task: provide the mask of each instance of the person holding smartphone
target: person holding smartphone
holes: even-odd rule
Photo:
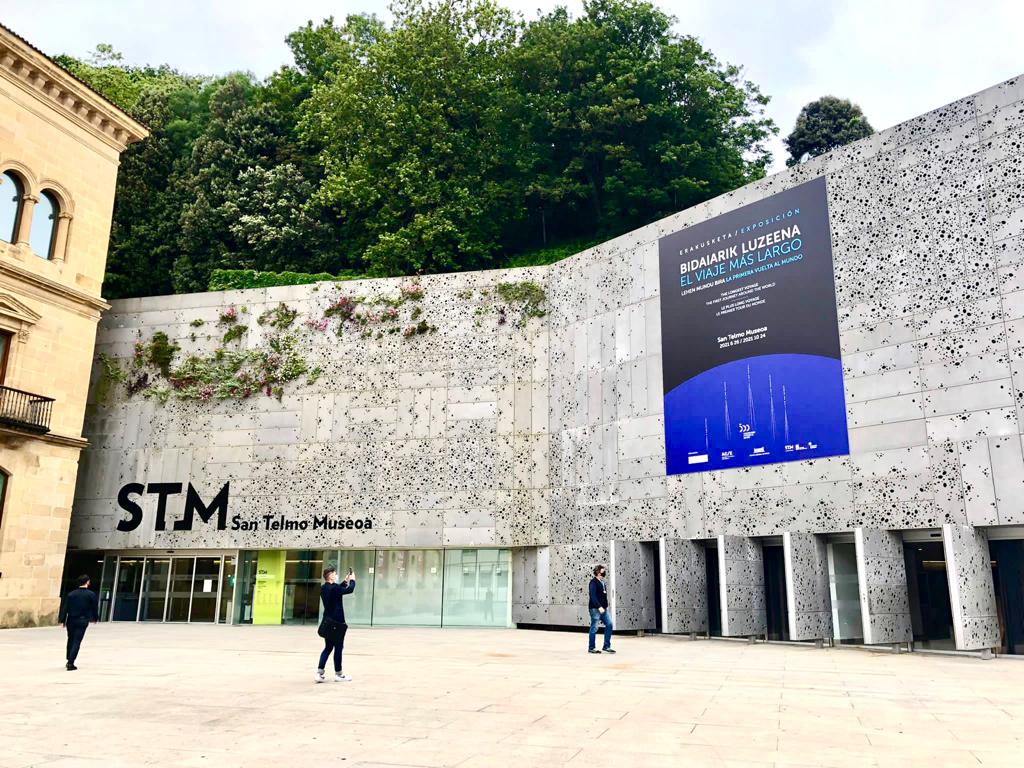
[[[317,633],[324,639],[325,646],[320,655],[314,682],[325,682],[325,668],[328,657],[333,653],[333,659],[336,682],[346,682],[352,680],[351,676],[342,673],[342,655],[345,635],[347,631],[343,606],[343,595],[354,592],[356,584],[353,572],[350,567],[345,578],[339,585],[337,581],[337,569],[329,565],[323,571],[324,582],[321,587],[321,599],[324,609],[324,615]]]

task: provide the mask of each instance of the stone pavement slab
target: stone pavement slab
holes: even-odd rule
[[[321,643],[313,627],[247,627],[107,624],[90,627],[76,673],[63,670],[64,634],[59,628],[0,630],[0,768],[119,766],[265,766],[327,764],[361,768],[603,765],[879,768],[1024,766],[1024,663],[1018,661],[710,641],[655,636],[617,638],[618,655],[587,655],[582,634],[506,630],[353,628],[347,638],[344,670],[356,678],[350,683],[314,684],[312,674]]]

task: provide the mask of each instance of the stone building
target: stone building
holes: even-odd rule
[[[84,461],[72,521],[73,568],[99,575],[106,619],[249,622],[316,621],[318,572],[326,561],[353,568],[361,581],[349,618],[366,623],[578,625],[586,619],[585,584],[595,563],[610,564],[613,611],[619,628],[934,648],[1024,651],[1024,461],[1020,396],[1024,342],[1024,78],[1011,80],[600,245],[549,267],[175,296],[118,301],[101,322]],[[740,343],[775,344],[774,330],[787,322],[801,342],[825,348],[814,374],[759,379],[754,358],[744,359],[746,384],[675,402],[678,362],[709,367],[692,345],[714,332],[712,358]],[[708,328],[672,320],[691,283],[778,254],[770,282],[758,281],[759,267],[720,278],[746,281],[699,306],[720,307]],[[700,447],[677,452],[676,414],[705,408]],[[783,303],[774,294],[801,272],[800,260],[820,265],[816,287]],[[801,423],[830,407],[814,399],[830,386],[839,399],[829,429],[806,440]],[[771,323],[748,323],[762,305],[775,308]],[[749,453],[715,447],[722,432]]]
[[[147,130],[6,28],[0,27],[0,627],[54,623],[80,451],[87,445],[81,434],[97,322],[107,306],[101,296],[119,156],[128,144],[144,137]]]

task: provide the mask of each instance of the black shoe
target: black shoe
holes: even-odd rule
[[[73,671],[79,669],[72,663],[68,662],[66,665],[66,669],[69,671]]]
[[[589,649],[588,653],[595,654],[599,654],[602,652],[595,649]]]
[[[611,648],[606,648],[602,649],[604,653],[611,653],[613,654],[617,652]]]

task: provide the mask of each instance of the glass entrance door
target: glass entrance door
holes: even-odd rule
[[[233,612],[232,607],[235,582],[235,558],[231,556],[224,557],[224,566],[221,584],[218,623],[228,623],[231,619]]]
[[[221,562],[221,557],[197,557],[196,561],[195,574],[190,617],[191,622],[215,622],[217,615],[217,599],[219,591]]]
[[[119,563],[116,581],[116,588],[112,620],[117,621],[136,621],[138,614],[141,582],[143,570],[144,558],[121,558]]]
[[[172,562],[169,600],[166,620],[173,622],[187,622],[189,619],[190,605],[192,597],[192,586],[195,563],[195,558],[189,557],[187,558],[173,558]]]
[[[170,558],[147,558],[144,572],[141,603],[139,618],[142,621],[163,621],[166,606],[171,562]]]
[[[828,544],[828,558],[830,574],[830,585],[834,638],[841,643],[863,643],[863,631],[855,543],[834,541]]]
[[[914,645],[927,649],[955,650],[952,614],[949,592],[944,549],[942,542],[905,543],[904,548]]]
[[[991,540],[989,544],[991,557],[994,586],[997,599],[997,608],[1000,627],[1000,649],[1003,653],[1014,654],[1024,654],[1024,540]]]
[[[783,546],[765,545],[763,549],[763,568],[765,583],[766,617],[766,636],[769,641],[789,641],[788,608]]]
[[[320,619],[320,588],[323,568],[329,563],[337,568],[336,552],[313,550],[287,550],[285,563],[282,622],[286,624],[317,624]],[[345,575],[339,572],[338,581]]]

